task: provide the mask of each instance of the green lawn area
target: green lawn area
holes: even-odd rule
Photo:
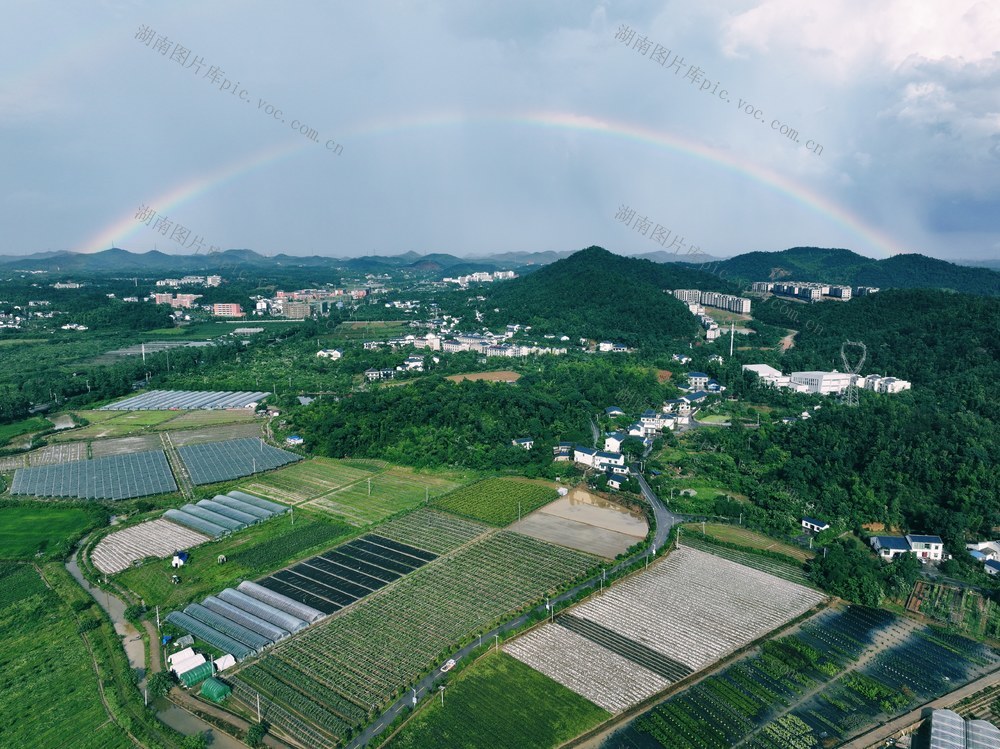
[[[52,428],[53,424],[46,419],[41,417],[33,417],[13,423],[0,425],[0,445],[3,445],[12,439],[21,435],[37,432]]]
[[[713,414],[702,417],[698,416],[698,421],[709,424],[717,424],[728,423],[731,417],[727,414]]]
[[[719,523],[695,523],[690,526],[691,530],[700,531],[704,528],[705,535],[726,542],[755,549],[760,549],[780,553],[803,562],[812,558],[815,554],[811,551],[775,539],[758,532],[736,525],[731,525]]]
[[[341,340],[361,340],[390,338],[406,334],[410,330],[408,321],[374,321],[368,322],[358,321],[341,323],[326,340],[330,342]]]
[[[263,327],[265,333],[275,333],[300,324],[302,322],[292,321],[268,322],[263,325],[260,321],[248,320],[242,320],[234,323],[218,321],[211,321],[195,322],[181,327],[157,329],[149,331],[144,331],[139,334],[140,338],[147,341],[152,340],[172,339],[179,340],[207,340],[221,336],[229,335],[238,328],[244,328]]]
[[[546,483],[514,478],[489,478],[453,492],[434,502],[435,506],[443,510],[498,526],[506,526],[536,509],[556,499],[558,495],[554,487]]]
[[[32,566],[0,565],[0,587],[5,592],[0,600],[0,674],[0,746],[62,749],[71,745],[75,749],[124,749],[133,745],[117,726],[110,722],[101,702],[91,658],[77,629],[76,619],[68,605],[46,587]]]
[[[241,579],[253,579],[283,567],[292,562],[327,549],[356,530],[345,525],[304,510],[295,510],[293,524],[291,515],[286,514],[218,540],[191,549],[189,562],[177,573],[181,579],[180,585],[173,584],[170,577],[176,572],[171,568],[169,559],[151,561],[138,568],[131,568],[116,575],[116,580],[152,606],[159,605],[163,613],[238,583]],[[219,554],[226,555],[228,561],[222,565],[216,561]],[[328,532],[313,530],[312,525],[322,525]]]
[[[329,493],[309,502],[309,507],[329,513],[353,525],[363,525],[378,522],[399,512],[410,509],[449,492],[474,479],[474,474],[451,471],[417,471],[400,465],[377,473],[370,474],[342,489]],[[369,477],[371,482],[369,494]]]
[[[65,507],[59,505],[26,502],[0,505],[0,559],[30,559],[40,550],[47,555],[69,550],[71,544],[99,520],[98,516],[81,508]]]
[[[557,746],[609,718],[609,713],[549,678],[501,652],[488,655],[458,675],[446,689],[443,708],[440,698],[435,698],[406,724],[402,730],[388,745],[388,749],[425,749],[429,747],[448,747],[452,749],[546,749]]]

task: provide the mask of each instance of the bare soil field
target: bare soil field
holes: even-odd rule
[[[260,438],[262,433],[262,423],[242,423],[223,426],[207,427],[200,429],[188,429],[169,432],[170,440],[176,448],[187,445],[241,438]]]
[[[554,501],[510,526],[510,529],[537,539],[598,555],[607,558],[614,558],[644,538],[649,528],[645,520],[640,514],[583,490],[575,489],[567,496]]]

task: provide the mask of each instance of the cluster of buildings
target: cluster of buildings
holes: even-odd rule
[[[220,275],[198,276],[188,275],[178,279],[169,278],[155,281],[156,287],[166,287],[175,288],[186,285],[193,285],[209,287],[216,287],[221,285],[222,279]]]
[[[861,388],[884,394],[896,393],[911,389],[911,382],[893,377],[885,377],[875,374],[865,376],[835,371],[807,371],[793,372],[787,375],[782,374],[778,369],[766,364],[744,364],[742,370],[754,372],[764,382],[776,388],[791,390],[797,392],[827,395],[843,393],[848,387],[854,384]]]
[[[994,541],[986,541],[975,543],[967,544],[966,547],[972,557],[984,565],[984,571],[990,575],[997,575],[1000,571],[1000,542]]]
[[[690,310],[693,306],[711,307],[722,309],[740,314],[750,314],[751,306],[751,300],[747,298],[710,291],[702,291],[694,289],[679,289],[667,292],[688,305]]]
[[[335,307],[343,307],[343,299],[360,300],[373,293],[371,289],[358,289],[326,288],[324,289],[303,289],[292,291],[277,291],[273,298],[255,298],[254,314],[279,316],[289,319],[305,319],[318,315],[327,315]]]
[[[942,539],[935,535],[922,535],[908,534],[904,536],[874,536],[870,538],[870,544],[877,555],[883,560],[890,561],[897,556],[909,553],[913,554],[922,562],[940,562],[944,556]]]
[[[85,285],[77,282],[57,282],[52,284],[52,288],[57,289],[77,289],[81,288]]]
[[[623,344],[609,341],[603,341],[597,344],[597,351],[604,353],[627,353],[631,350]]]
[[[712,307],[722,309],[741,314],[750,314],[751,300],[746,298],[714,292],[691,289],[679,289],[671,292],[677,299],[686,303],[690,312],[698,317],[700,323],[705,330],[707,341],[714,341],[723,334],[716,321],[706,313],[704,307]]]
[[[364,371],[364,378],[369,382],[373,382],[382,380],[393,379],[397,372],[423,372],[424,368],[425,360],[423,356],[410,355],[402,363],[394,369],[390,368],[372,368]],[[439,359],[435,358],[435,364]]]
[[[495,281],[508,280],[517,278],[517,274],[513,271],[498,271],[494,272],[478,272],[467,275],[454,277],[445,277],[442,282],[456,284],[462,287],[466,287],[471,283],[486,283]]]
[[[846,301],[850,300],[853,296],[865,296],[879,292],[878,287],[827,284],[819,282],[777,281],[760,281],[752,283],[752,291],[796,298],[811,302],[819,301],[825,298]]]
[[[157,293],[152,294],[152,300],[156,305],[167,304],[176,309],[189,309],[196,307],[196,302],[203,295],[186,293],[181,294],[163,293]]]

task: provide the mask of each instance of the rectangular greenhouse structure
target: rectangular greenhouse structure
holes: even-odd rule
[[[200,695],[213,702],[220,703],[224,701],[230,694],[232,690],[228,685],[213,676],[205,680],[200,691]]]
[[[217,495],[212,498],[213,502],[247,514],[254,515],[257,519],[262,520],[272,517],[275,513],[247,503],[226,495]]]
[[[238,509],[235,509],[212,500],[204,499],[196,503],[197,506],[215,513],[222,516],[241,523],[244,527],[259,522],[261,518]]]
[[[184,608],[184,613],[220,633],[239,642],[256,651],[260,651],[272,644],[271,640],[206,608],[199,604],[193,603]]]
[[[244,581],[238,585],[238,591],[288,613],[312,624],[324,616],[323,612],[249,581]]]
[[[272,642],[276,642],[291,634],[286,630],[245,611],[214,596],[209,596],[203,600],[202,606],[267,638]]]
[[[170,508],[164,512],[164,518],[198,531],[217,537],[227,534],[229,530],[216,524],[174,508]]]
[[[253,649],[223,634],[194,618],[180,611],[174,611],[167,615],[166,620],[207,643],[225,652],[229,652],[238,660],[242,660],[255,653]]]
[[[230,531],[241,530],[246,525],[198,506],[190,504],[186,504],[180,508],[184,512],[224,528]]]
[[[228,497],[253,505],[262,509],[268,510],[275,514],[287,512],[290,509],[285,505],[268,500],[236,490],[228,492]]]
[[[286,630],[290,633],[294,633],[306,628],[309,622],[234,589],[228,588],[218,593],[218,598],[225,602],[276,626]]]
[[[214,668],[211,663],[207,662],[179,674],[178,677],[183,684],[189,688],[210,677],[214,674]]]

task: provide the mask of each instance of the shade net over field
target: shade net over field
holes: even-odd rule
[[[154,450],[30,468],[23,468],[16,471],[11,488],[11,494],[41,497],[68,497],[80,499],[118,500],[177,491],[177,487],[163,450]]]
[[[178,452],[194,484],[198,485],[211,484],[243,477],[283,466],[302,459],[298,455],[266,444],[263,440],[245,438],[178,447]]]

